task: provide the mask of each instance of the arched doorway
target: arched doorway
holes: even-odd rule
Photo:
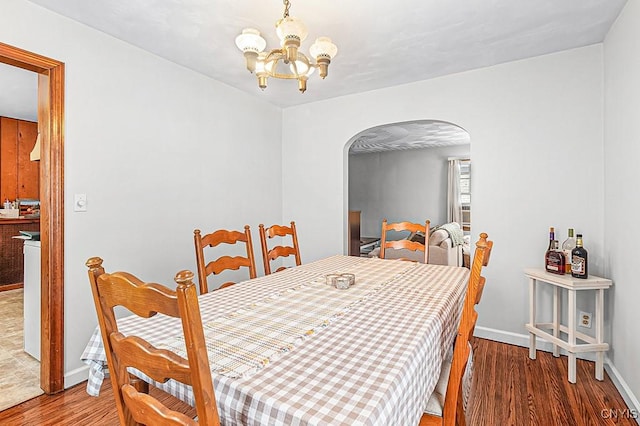
[[[41,215],[40,221],[41,243],[41,376],[40,385],[44,392],[51,394],[64,390],[64,205],[63,199],[64,167],[64,63],[8,45],[0,43],[0,62],[38,73],[38,125],[41,136],[40,185]]]
[[[363,242],[373,241],[380,236],[380,225],[384,217],[391,221],[404,220],[419,222],[429,219],[433,226],[446,223],[450,220],[448,210],[450,201],[449,162],[462,160],[464,175],[458,177],[456,182],[463,185],[465,193],[459,210],[464,209],[464,219],[455,219],[469,231],[471,198],[470,189],[470,134],[459,125],[439,120],[417,120],[380,125],[359,132],[348,141],[347,175],[345,181],[345,189],[349,213],[347,238],[348,252],[354,254],[353,234],[359,229]],[[355,227],[352,222],[359,217],[360,225]]]

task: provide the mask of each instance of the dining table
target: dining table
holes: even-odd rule
[[[443,361],[452,348],[457,331],[469,275],[468,268],[417,263],[408,261],[335,255],[200,295],[199,302],[220,422],[225,425],[417,425],[439,378]],[[135,316],[124,316],[118,319],[118,328],[124,334],[136,334],[158,347],[165,347],[185,356],[183,333],[179,320],[159,314],[146,319]],[[88,394],[97,396],[107,371],[107,362],[99,328],[96,328],[81,358],[89,366]],[[176,381],[156,383],[137,370],[136,375],[191,405],[195,404],[191,387]],[[347,288],[337,288],[325,277],[330,274],[355,274],[355,281]]]

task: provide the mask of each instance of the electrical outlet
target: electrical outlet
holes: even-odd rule
[[[592,314],[588,312],[582,312],[581,310],[579,317],[579,326],[585,328],[591,328],[591,326]]]

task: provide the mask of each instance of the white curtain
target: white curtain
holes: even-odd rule
[[[447,207],[447,222],[456,222],[461,225],[462,223],[462,211],[460,191],[460,160],[456,159],[448,160],[448,184]]]

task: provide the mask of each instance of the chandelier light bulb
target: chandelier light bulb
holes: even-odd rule
[[[315,72],[315,66],[309,66],[309,68],[307,72],[306,71],[306,76],[309,77]]]
[[[302,20],[294,17],[287,16],[280,20],[276,24],[276,32],[281,42],[282,47],[287,39],[295,38],[299,40],[299,42],[303,42],[306,38],[308,34],[308,30]]]
[[[262,52],[266,47],[266,40],[262,38],[259,31],[252,28],[248,28],[243,30],[241,34],[236,37],[235,41],[236,45],[241,51],[245,52],[249,50],[258,53]]]
[[[284,63],[288,63],[296,60],[301,42],[305,40],[308,34],[305,24],[300,20],[294,17],[287,16],[277,22],[276,27],[276,32],[281,42],[281,46],[285,51]]]
[[[315,40],[314,44],[310,48],[310,53],[312,57],[317,59],[320,56],[327,56],[332,60],[336,55],[338,50],[336,45],[332,41],[329,37],[320,37]]]
[[[313,68],[303,61],[299,60],[295,60],[297,61],[292,61],[289,66],[292,73],[297,76],[307,76],[311,74],[308,70],[313,69]]]
[[[337,53],[337,46],[333,44],[330,38],[326,37],[319,37],[310,48],[310,53],[312,57],[316,58],[316,62],[319,68],[319,76],[324,79],[328,74],[328,67],[332,59]]]
[[[243,53],[246,60],[246,64],[247,68],[250,72],[254,72],[257,58],[259,53],[263,51],[266,47],[266,41],[260,35],[259,30],[248,28],[243,30],[241,34],[237,36],[235,41],[236,45]]]
[[[258,55],[256,62],[256,66],[255,70],[257,75],[261,74],[262,73],[266,73],[267,71],[265,67],[265,63],[266,55],[262,53]]]

